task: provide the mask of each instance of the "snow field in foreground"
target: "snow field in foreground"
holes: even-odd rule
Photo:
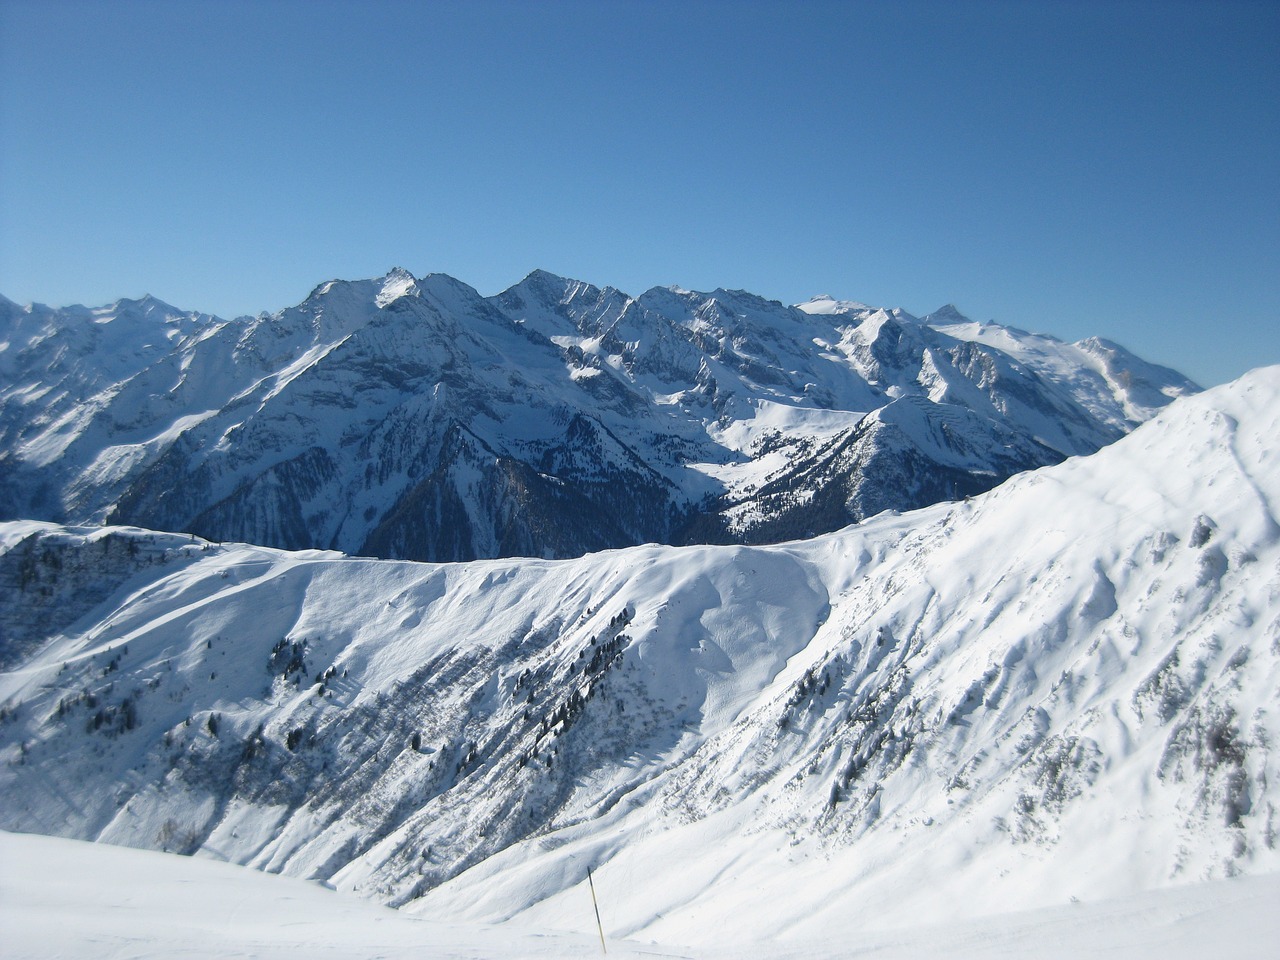
[[[600,948],[586,891],[582,891],[582,934],[546,934],[494,925],[455,925],[424,921],[301,881],[212,861],[62,839],[0,832],[0,932],[8,960],[112,957],[229,960],[331,960],[374,957],[396,960],[599,956]],[[608,940],[609,956],[676,958],[702,957],[909,958],[1076,958],[1125,956],[1126,960],[1197,958],[1213,955],[1247,958],[1268,956],[1280,933],[1280,875],[1274,874],[1167,889],[1134,897],[985,918],[979,921],[872,933],[861,939],[724,949],[709,945],[694,952],[674,946]]]

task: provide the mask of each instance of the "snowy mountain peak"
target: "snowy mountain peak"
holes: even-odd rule
[[[395,267],[381,279],[380,288],[375,296],[375,303],[380,307],[384,307],[400,297],[417,295],[418,291],[416,278],[408,271],[399,267]]]
[[[542,269],[536,269],[526,276],[523,280],[500,295],[514,295],[548,307],[567,305],[574,301],[584,301],[597,299],[603,295],[617,295],[619,292],[610,287],[600,288],[586,282],[560,276]]]
[[[923,322],[930,324],[963,324],[971,322],[969,318],[962,314],[954,304],[948,303],[921,318]]]
[[[562,288],[575,282],[569,278],[558,275],[541,268],[534,268],[517,286],[524,284],[549,288]]]
[[[162,322],[177,317],[188,316],[191,312],[180,309],[149,294],[145,294],[139,298],[122,298],[109,305],[91,310],[96,322],[108,322],[119,317],[126,316],[141,317]]]
[[[871,311],[871,307],[858,301],[848,300],[839,300],[825,294],[814,297],[808,301],[795,305],[803,312],[813,315],[856,315]]]
[[[626,297],[611,286],[600,287],[584,281],[558,275],[541,269],[532,272],[521,281],[504,292],[499,297],[515,295],[546,306],[567,305],[574,301],[581,303],[601,298]]]

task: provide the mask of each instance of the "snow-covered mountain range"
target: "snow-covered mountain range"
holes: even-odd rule
[[[766,543],[827,532],[888,509],[904,510],[984,491],[1015,473],[1100,449],[1196,385],[1102,340],[1069,344],[1005,327],[972,323],[950,307],[924,318],[823,297],[793,308],[739,291],[656,288],[636,297],[539,272],[488,299],[448,275],[417,278],[399,268],[378,279],[324,283],[296,308],[228,321],[174,308],[154,299],[122,300],[103,308],[18,306],[0,296],[0,518],[128,524],[291,549],[324,548],[368,556],[444,561],[506,556],[564,557],[639,543]]]
[[[683,943],[778,941],[1111,897],[1211,877],[1276,871],[1280,660],[1280,367],[1174,403],[1104,450],[1016,476],[989,492],[778,546],[639,546],[560,561],[500,559],[433,565],[207,542],[188,535],[19,521],[0,525],[0,827],[212,856],[349,889],[428,917],[498,920],[580,930],[586,868],[607,896],[613,934]],[[722,416],[686,417],[676,411],[754,406],[757,429],[801,380],[831,402],[800,407],[805,425],[824,424],[832,451],[874,424],[969,424],[981,397],[1052,423],[1027,442],[1089,448],[1151,413],[1152,376],[1133,366],[1128,390],[1104,388],[1120,362],[1106,344],[1067,345],[935,316],[943,329],[881,311],[838,325],[865,308],[820,300],[812,316],[727,294],[650,293],[638,300],[534,277],[432,341],[469,370],[502,369],[513,405],[540,397],[577,344],[583,356],[571,381],[598,398],[597,417],[579,428],[622,458],[644,430],[615,430],[611,404],[703,451]],[[45,462],[115,464],[116,502],[159,511],[168,501],[136,492],[173,454],[146,447],[170,395],[187,411],[210,382],[181,374],[223,358],[223,380],[238,376],[237,350],[295,360],[289,371],[243,387],[239,405],[210,406],[171,442],[206,454],[208,490],[258,463],[283,426],[272,396],[347,396],[357,385],[355,356],[403,357],[406,383],[419,376],[402,335],[442,322],[436,283],[400,278],[420,293],[388,299],[391,281],[324,288],[296,312],[233,326],[180,317],[161,361],[117,355],[94,418],[80,417],[96,374],[68,352],[53,367],[86,384],[84,397],[29,399],[68,418],[9,445]],[[105,426],[130,385],[124,366],[149,379],[153,407],[134,401],[138,474]],[[787,355],[784,383],[764,382],[760,357],[782,355],[798,337],[763,338],[812,318],[834,362]],[[363,396],[337,422],[293,424],[294,435],[387,439],[396,428],[366,428]],[[382,373],[368,381],[368,404],[408,430],[400,392]],[[683,302],[692,312],[658,338],[636,337],[646,297],[669,315]],[[650,401],[684,357],[700,385],[663,405]],[[355,331],[317,305],[332,296],[368,307],[369,323]],[[915,344],[937,373],[931,389],[901,377]],[[707,329],[747,331],[695,350],[690,339]],[[547,361],[505,367],[495,343]],[[586,340],[575,307],[610,321]],[[681,491],[676,456],[652,473]],[[733,327],[748,304],[776,321]],[[840,379],[832,370],[859,364],[876,379]],[[862,427],[839,418],[879,398]],[[484,322],[498,330],[482,342],[467,332]],[[317,358],[346,351],[349,360],[328,368]],[[535,308],[544,283],[558,307]],[[83,493],[73,470],[59,490]],[[462,447],[480,434],[455,425]],[[1009,339],[1023,356],[985,344]]]

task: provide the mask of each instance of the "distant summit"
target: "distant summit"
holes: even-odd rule
[[[936,324],[965,323],[970,322],[968,318],[962,314],[954,304],[947,303],[923,318],[925,322]]]

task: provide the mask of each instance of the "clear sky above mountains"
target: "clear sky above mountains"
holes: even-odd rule
[[[99,303],[149,292],[179,306],[229,316],[290,306],[325,278],[377,276],[398,263],[418,274],[441,270],[493,294],[537,267],[637,294],[650,286],[737,287],[791,303],[822,293],[924,313],[952,300],[967,314],[1073,339],[1101,334],[1209,385],[1280,358],[1280,8],[1274,2],[643,3],[180,2],[0,0],[0,293],[19,301]]]

